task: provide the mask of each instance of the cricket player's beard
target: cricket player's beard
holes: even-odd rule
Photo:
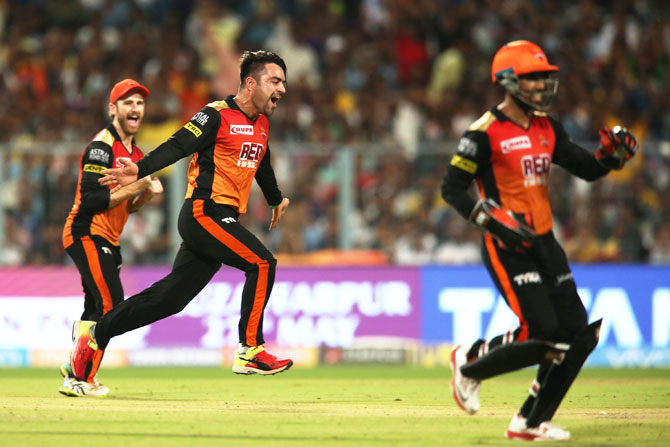
[[[258,111],[266,116],[270,116],[273,114],[277,104],[272,102],[271,97],[270,97],[263,101],[256,104],[256,108]]]
[[[142,119],[141,117],[133,121],[129,121],[127,117],[123,117],[119,116],[118,119],[119,126],[126,136],[134,136],[139,130]]]

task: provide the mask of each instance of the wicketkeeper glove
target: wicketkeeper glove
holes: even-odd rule
[[[607,128],[599,130],[601,146],[597,150],[595,155],[598,162],[605,168],[610,169],[620,170],[630,158],[634,156],[638,148],[638,144],[634,136],[627,129],[620,126],[616,126],[611,129]]]
[[[502,243],[504,247],[510,250],[518,252],[522,252],[531,247],[533,240],[536,235],[534,229],[524,223],[517,220],[511,212],[504,211],[494,200],[487,198],[477,202],[471,213],[469,220],[476,226],[488,232],[494,237]]]

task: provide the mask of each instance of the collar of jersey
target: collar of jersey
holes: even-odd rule
[[[231,94],[231,95],[226,96],[225,101],[231,109],[236,110],[243,114],[246,118],[253,122],[255,122],[258,117],[258,116],[254,119],[253,119],[244,113],[238,106],[234,99],[234,95]]]
[[[116,141],[123,143],[116,129],[112,123],[109,123],[108,127],[107,125],[107,131],[108,129]],[[133,136],[133,138],[131,143],[133,148],[136,146],[135,138]]]

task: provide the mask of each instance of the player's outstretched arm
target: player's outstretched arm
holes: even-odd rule
[[[117,183],[122,186],[125,186],[138,180],[139,167],[128,158],[119,158],[118,161],[124,166],[120,168],[106,169],[100,173],[105,176],[99,179],[99,183],[104,186],[108,186]]]
[[[281,203],[275,207],[272,211],[272,219],[270,224],[269,231],[275,228],[288,207],[290,202],[288,198],[283,198]]]

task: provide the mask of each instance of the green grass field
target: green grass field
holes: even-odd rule
[[[484,382],[481,395],[482,410],[475,417],[464,414],[452,400],[449,388],[450,372],[442,369],[369,366],[340,366],[311,369],[298,368],[273,377],[237,376],[225,368],[155,368],[103,369],[100,375],[111,391],[107,398],[66,398],[57,392],[60,377],[56,369],[0,369],[0,446],[119,446],[333,446],[506,446],[519,444],[504,438],[503,433],[511,417],[524,398],[533,375],[530,369]],[[580,376],[554,419],[557,424],[571,431],[573,446],[670,446],[670,370],[602,370],[586,369]]]

